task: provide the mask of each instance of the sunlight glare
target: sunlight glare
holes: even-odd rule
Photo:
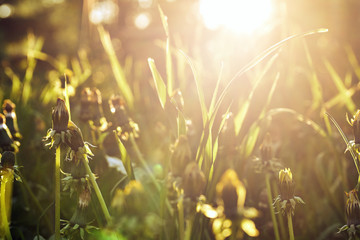
[[[136,27],[141,30],[145,29],[149,26],[150,22],[150,18],[149,14],[145,13],[142,13],[138,14],[135,18],[134,22]]]
[[[10,17],[10,16],[12,13],[12,9],[10,5],[8,4],[4,4],[0,5],[0,18],[6,18]]]
[[[209,29],[214,30],[221,26],[225,27],[235,32],[240,33],[251,33],[263,25],[270,17],[272,10],[271,0],[225,0],[221,1],[215,0],[200,0],[200,14],[202,15],[205,25]]]

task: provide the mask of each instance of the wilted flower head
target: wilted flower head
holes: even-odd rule
[[[191,151],[188,139],[185,135],[181,135],[176,141],[173,147],[173,150],[172,155],[170,160],[171,166],[171,171],[174,176],[180,176],[183,174],[186,167],[191,160]]]
[[[186,168],[183,175],[182,184],[184,190],[185,196],[189,197],[193,199],[200,196],[203,193],[205,185],[205,177],[203,173],[199,168],[197,163],[195,162],[190,162],[186,167]]]
[[[83,121],[91,121],[94,126],[98,127],[102,126],[102,123],[107,120],[103,117],[102,101],[101,92],[96,88],[84,88],[81,93],[81,106],[80,119]]]
[[[53,131],[54,129],[57,133],[68,130],[67,129],[67,127],[69,120],[69,113],[64,100],[63,100],[59,98],[57,100],[57,104],[53,110],[52,113],[52,121]]]
[[[138,136],[139,129],[137,124],[129,117],[126,111],[125,105],[125,101],[119,96],[115,96],[117,95],[111,97],[109,101],[110,109],[113,115],[114,119],[113,125],[116,127],[116,130],[118,134],[122,140],[127,140],[130,134],[133,134],[135,138],[136,137]]]
[[[79,207],[84,208],[88,206],[90,202],[91,198],[91,191],[90,187],[85,187],[87,188],[82,188],[84,189],[80,192],[79,197],[78,203]]]
[[[355,190],[352,190],[348,193],[346,193],[347,199],[346,207],[347,223],[348,226],[353,225],[358,226],[356,225],[360,225],[360,202],[358,196],[358,191],[354,189]]]
[[[354,136],[355,140],[355,144],[360,144],[360,110],[357,110],[357,111],[351,120],[349,121],[348,117],[347,115],[347,120],[349,124],[353,127]]]
[[[74,160],[76,164],[77,163],[81,160],[85,158],[85,155],[93,156],[93,155],[89,147],[89,144],[84,142],[83,139],[81,131],[72,121],[69,121],[68,128],[67,126],[68,129],[66,133],[65,143],[70,147],[69,158],[71,161]]]

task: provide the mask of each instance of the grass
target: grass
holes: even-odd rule
[[[350,68],[344,74],[337,70],[336,63],[325,57],[320,60],[323,71],[319,73],[308,39],[318,37],[327,30],[319,29],[290,36],[259,52],[238,70],[232,69],[230,75],[227,63],[222,64],[219,71],[208,69],[194,53],[177,46],[166,15],[159,6],[160,17],[166,37],[161,59],[149,56],[135,64],[125,63],[119,58],[109,31],[102,25],[97,25],[104,63],[100,63],[85,50],[80,50],[76,56],[65,60],[51,56],[42,50],[45,39],[29,34],[23,58],[27,64],[23,72],[10,64],[3,62],[3,76],[12,81],[9,85],[1,82],[0,99],[11,98],[17,105],[18,123],[24,137],[17,156],[23,183],[14,183],[13,213],[9,220],[2,210],[1,224],[5,229],[0,236],[9,239],[50,238],[55,232],[55,238],[82,239],[248,239],[252,236],[257,239],[333,239],[342,235],[336,233],[336,228],[346,223],[344,192],[359,187],[358,149],[350,147],[352,138],[345,121],[345,113],[356,114],[359,87],[351,77],[353,72],[358,77],[360,68],[355,54],[349,45],[344,50]],[[84,132],[84,141],[95,143],[94,156],[88,159],[87,151],[80,156],[70,154],[57,148],[55,162],[51,151],[45,150],[40,142],[51,122],[50,112],[58,96],[64,98],[72,119]],[[282,194],[277,185],[278,172],[256,171],[254,159],[260,155],[259,147],[268,131],[276,139],[271,146],[275,161],[285,167],[291,167],[294,174],[295,193],[303,198],[307,205],[297,205],[294,217],[289,211],[284,219],[280,216],[281,202],[273,205],[274,198]],[[83,99],[79,94],[85,86],[97,86],[107,101],[114,94],[122,95],[121,108],[110,111],[106,101],[97,105],[89,99]],[[284,57],[290,43],[300,45],[303,54],[301,70],[306,81],[297,79]],[[90,78],[93,74],[98,73],[105,64],[107,69],[106,77],[115,79],[116,86],[108,87]],[[239,186],[227,185],[219,187],[223,174],[229,169],[234,169]],[[175,150],[174,143],[184,135],[189,149]],[[95,123],[101,111],[108,123],[104,129]],[[50,69],[47,80],[37,81],[43,68]],[[1,188],[1,206],[4,206],[5,182],[2,177]],[[195,162],[200,171],[186,172],[187,166]],[[175,163],[170,159],[177,159],[178,174],[171,170]],[[60,78],[65,78],[65,88],[59,88]],[[86,113],[91,113],[92,119],[82,120]],[[134,122],[140,126],[139,134],[134,130]],[[55,168],[55,181],[49,170]],[[331,121],[339,131],[332,130]],[[145,72],[145,81],[139,72]],[[73,159],[71,163],[66,160],[66,156]],[[255,218],[257,212],[261,212],[260,218]],[[342,154],[347,147],[350,153]],[[329,80],[323,79],[324,71]],[[97,113],[96,108],[105,108]],[[115,166],[109,168],[109,161]],[[21,186],[27,191],[20,192]],[[55,229],[50,223],[55,221]]]

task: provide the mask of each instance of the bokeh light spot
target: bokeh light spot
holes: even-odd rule
[[[145,13],[141,13],[136,16],[134,21],[135,25],[137,28],[142,30],[147,28],[149,25],[151,21],[149,14]]]
[[[11,16],[12,12],[12,10],[11,5],[7,4],[3,4],[1,5],[0,6],[0,18],[7,18]]]
[[[200,0],[200,14],[202,15],[205,25],[209,29],[214,30],[222,26],[227,28],[235,32],[240,33],[251,33],[256,30],[264,24],[271,16],[272,10],[271,0],[225,0],[221,1],[213,0]]]
[[[118,13],[118,5],[113,2],[114,1],[109,0],[109,1],[100,2],[96,3],[90,12],[89,19],[92,23],[97,24],[104,23],[109,24],[113,22],[116,17]]]

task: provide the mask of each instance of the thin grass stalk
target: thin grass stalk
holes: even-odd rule
[[[184,238],[186,239],[184,240],[191,240],[191,236],[192,228],[194,221],[194,216],[192,216],[186,220],[185,234]]]
[[[180,198],[180,199],[177,205],[178,211],[179,230],[179,234],[180,240],[184,240],[184,234],[185,230],[184,221],[184,213],[183,198]]]
[[[60,166],[61,152],[60,147],[59,145],[56,149],[55,168],[55,240],[60,240]]]
[[[10,231],[8,218],[7,213],[8,213],[6,203],[6,198],[7,193],[6,191],[7,183],[12,180],[11,173],[7,171],[5,171],[2,176],[2,179],[0,185],[0,201],[1,223],[3,230],[4,230],[6,239],[11,240],[12,240],[11,234]]]
[[[85,156],[82,160],[83,163],[85,167],[86,171],[89,176],[90,181],[94,189],[99,202],[103,213],[107,222],[109,223],[111,221],[111,217],[101,192],[99,187],[97,183],[94,175],[88,163],[87,155],[83,155]]]
[[[295,240],[294,236],[293,227],[291,212],[289,211],[287,214],[288,225],[289,235],[289,239],[291,240]]]
[[[269,173],[266,173],[265,177],[266,181],[266,185],[268,201],[270,212],[273,224],[275,238],[276,240],[280,240],[280,236],[279,232],[278,225],[275,214],[273,204],[273,199],[271,189],[270,179],[271,177]]]

